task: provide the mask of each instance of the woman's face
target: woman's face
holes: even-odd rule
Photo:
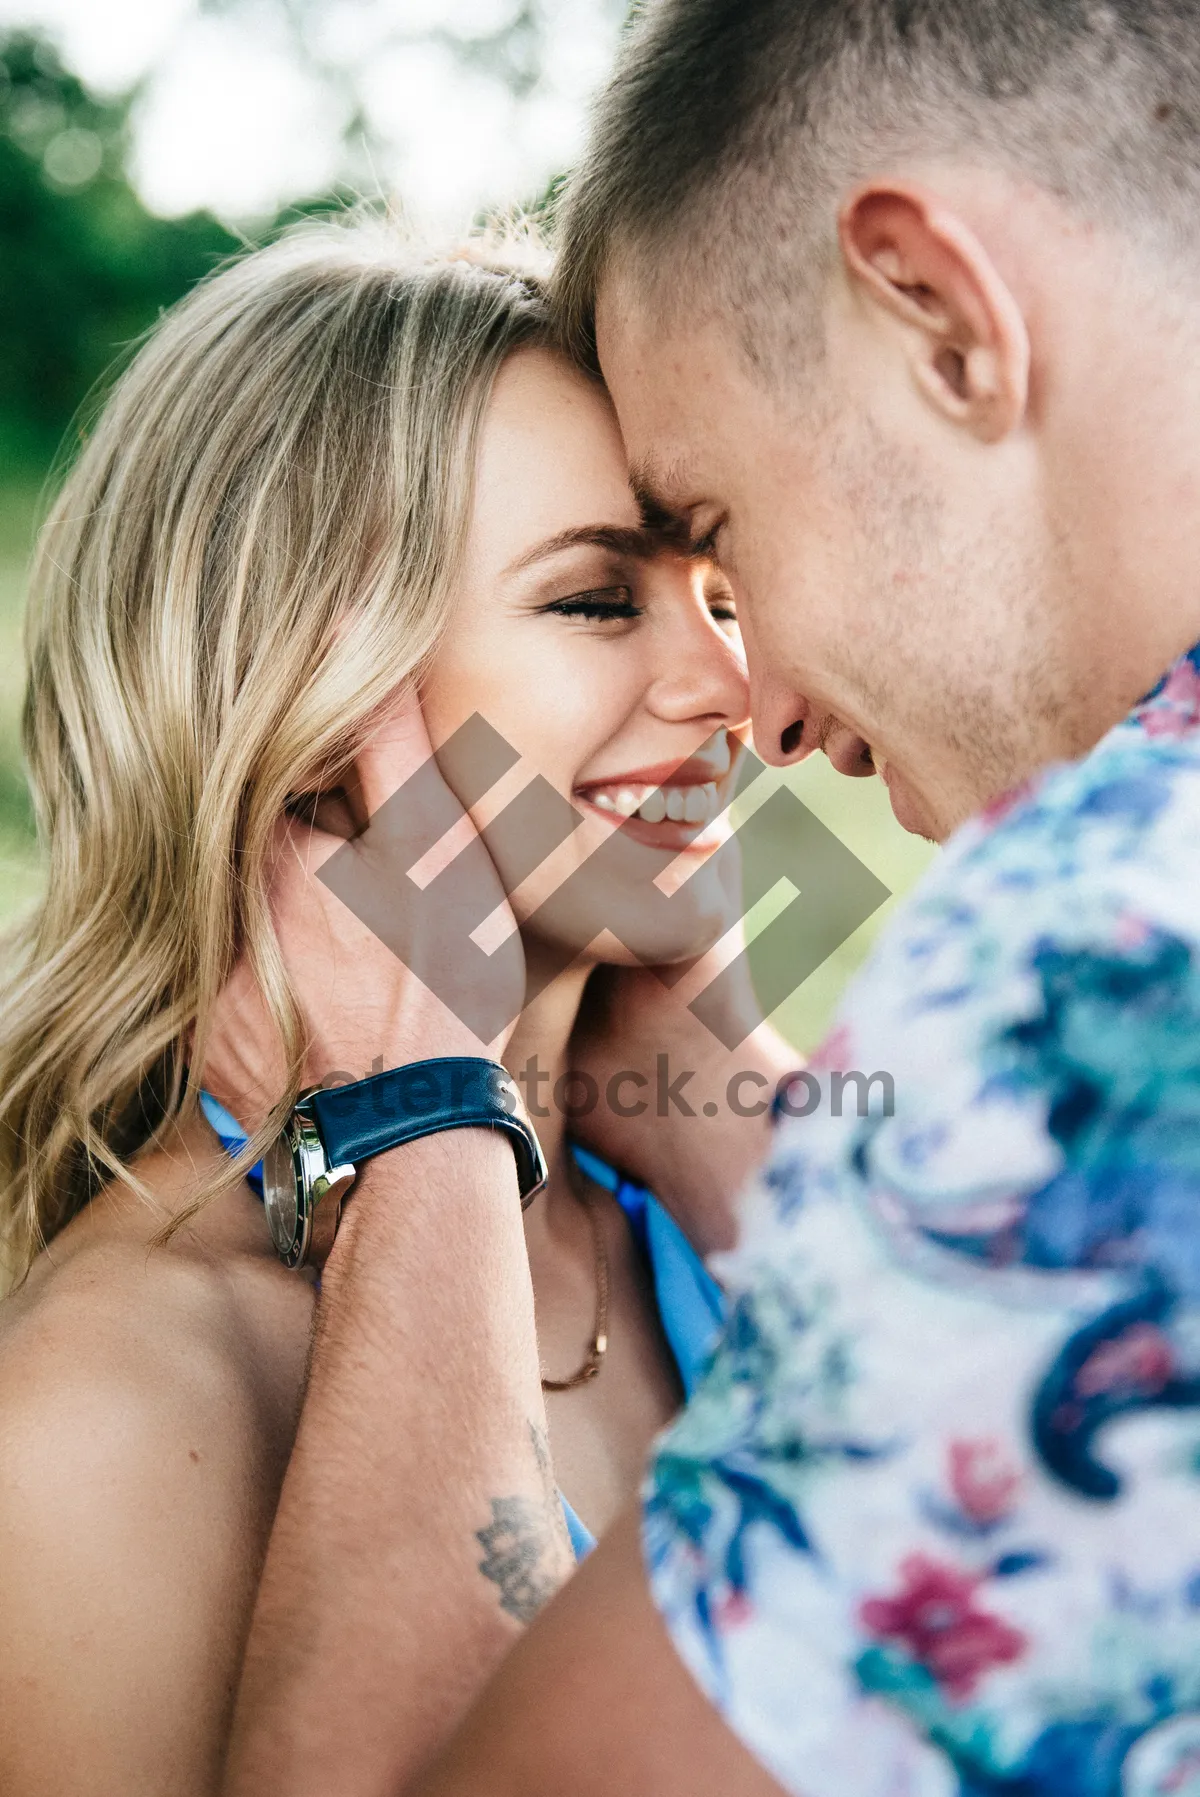
[[[720,813],[730,794],[740,744],[728,732],[745,724],[748,711],[745,665],[729,588],[710,563],[657,551],[642,530],[615,418],[605,393],[549,350],[529,349],[511,355],[497,381],[482,430],[475,503],[464,565],[445,637],[420,696],[434,751],[478,713],[522,758],[471,812],[478,826],[492,822],[536,774],[573,806],[580,823],[532,874],[530,838],[568,814],[550,795],[527,794],[528,822],[489,832],[489,845],[525,936],[583,947],[586,958],[660,963],[701,953],[730,923],[725,885],[706,864],[728,832]],[[669,906],[650,882],[676,860],[687,884]]]

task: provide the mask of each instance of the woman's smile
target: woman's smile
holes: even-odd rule
[[[572,797],[598,814],[628,837],[656,849],[677,853],[710,854],[730,834],[725,814],[732,792],[735,759],[727,732],[720,731],[710,746],[709,754],[693,756],[679,764],[666,763],[578,782]]]

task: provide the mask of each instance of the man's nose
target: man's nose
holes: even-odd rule
[[[833,714],[824,711],[790,687],[776,683],[768,676],[755,678],[752,671],[753,740],[756,751],[769,765],[788,766],[801,762],[817,749],[822,749],[838,771],[851,777],[867,777],[875,771],[868,743]]]
[[[820,746],[818,734],[819,714],[797,691],[762,674],[751,663],[751,698],[753,739],[756,752],[770,765],[787,766],[800,762]]]

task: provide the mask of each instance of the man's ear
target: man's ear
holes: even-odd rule
[[[839,216],[839,237],[848,278],[863,300],[903,327],[913,375],[924,396],[947,418],[968,428],[983,441],[998,441],[1016,427],[1026,411],[1029,382],[1029,339],[1022,313],[983,245],[937,194],[915,183],[873,180],[852,192]]]

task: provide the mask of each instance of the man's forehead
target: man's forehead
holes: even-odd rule
[[[596,335],[601,369],[616,407],[630,459],[630,483],[646,517],[660,523],[682,516],[696,499],[697,462],[687,443],[687,391],[679,389],[684,351],[671,324],[629,275],[614,274],[604,279],[596,300]]]
[[[654,284],[650,276],[618,262],[605,269],[595,294],[594,321],[598,343],[603,346],[606,342],[611,352],[624,351],[643,344],[650,333],[655,314],[661,309],[653,303]]]
[[[613,382],[639,389],[638,397],[652,401],[657,412],[664,397],[678,398],[680,380],[688,381],[700,346],[706,347],[712,318],[692,303],[667,290],[667,283],[649,273],[640,278],[635,269],[621,267],[605,275],[597,291],[594,318],[599,361]]]
[[[645,522],[658,530],[687,522],[698,498],[695,463],[687,456],[668,453],[658,454],[652,448],[636,456],[631,465],[629,481]]]

